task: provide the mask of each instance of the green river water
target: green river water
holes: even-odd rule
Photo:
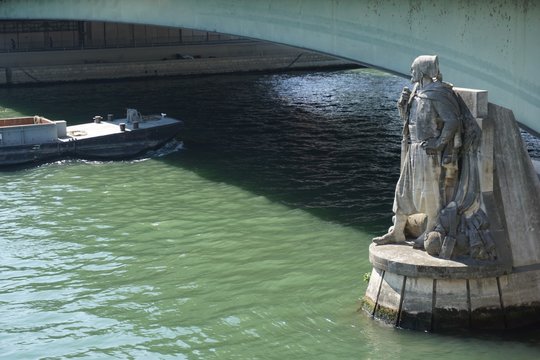
[[[398,173],[400,128],[394,103],[406,80],[367,69],[338,72],[235,75],[101,83],[66,84],[0,89],[0,108],[3,116],[38,114],[72,123],[87,122],[94,114],[121,113],[126,106],[138,107],[143,113],[163,112],[186,121],[184,134],[165,148],[130,161],[102,162],[67,160],[1,172],[0,209],[0,359],[456,359],[537,359],[540,355],[540,331],[536,329],[509,333],[430,334],[396,329],[383,325],[358,309],[367,284],[363,275],[369,272],[368,249],[371,239],[390,224],[393,189]]]

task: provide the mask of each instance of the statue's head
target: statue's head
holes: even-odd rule
[[[435,78],[440,80],[442,77],[439,70],[439,66],[438,59],[437,55],[421,55],[416,58],[413,62],[411,66],[411,81],[414,83],[421,82],[423,78],[435,79]]]

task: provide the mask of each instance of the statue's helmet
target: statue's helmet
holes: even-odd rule
[[[411,65],[411,69],[415,70],[419,73],[420,77],[428,77],[433,79],[436,78],[440,80],[442,77],[439,70],[439,64],[437,55],[421,55],[416,58]]]

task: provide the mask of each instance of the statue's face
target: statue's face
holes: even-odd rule
[[[422,78],[422,74],[418,69],[416,66],[412,66],[411,69],[411,82],[414,83],[420,82],[421,78]]]

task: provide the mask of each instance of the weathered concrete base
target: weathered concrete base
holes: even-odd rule
[[[470,328],[487,329],[500,329],[515,328],[540,322],[540,266],[515,269],[499,264],[464,263],[456,261],[433,258],[424,252],[408,246],[396,245],[377,246],[373,244],[370,247],[370,259],[374,265],[367,290],[363,302],[363,308],[372,316],[399,327],[424,331],[435,331]]]

